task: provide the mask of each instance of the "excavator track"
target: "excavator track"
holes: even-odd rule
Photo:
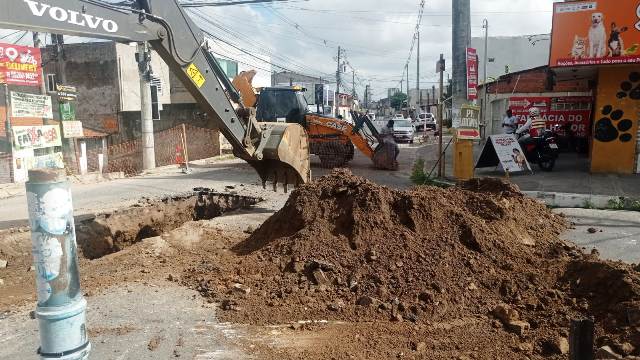
[[[317,155],[320,159],[320,164],[322,168],[332,169],[342,167],[353,158],[355,150],[351,143],[343,143],[335,141],[329,142],[311,142],[310,147],[312,153]]]

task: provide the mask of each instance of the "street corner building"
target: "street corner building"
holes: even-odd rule
[[[591,155],[591,172],[628,174],[640,172],[640,144],[638,139],[640,108],[640,4],[634,0],[611,1],[599,0],[597,1],[579,1],[554,4],[552,39],[550,65],[559,77],[568,77],[577,74],[588,78],[594,94],[593,118],[590,137]]]
[[[521,125],[526,121],[530,107],[538,107],[548,127],[556,128],[564,150],[580,154],[576,159],[588,157],[588,170],[592,173],[621,174],[640,174],[640,2],[633,0],[592,0],[558,2],[553,5],[553,26],[550,40],[541,35],[522,37],[528,55],[509,59],[512,72],[507,70],[482,86],[480,99],[487,114],[487,133],[492,134],[502,133],[502,120],[507,109],[511,109]],[[495,48],[518,42],[516,38],[491,38],[489,54],[500,62],[504,62],[508,56]],[[543,45],[549,41],[550,47]]]

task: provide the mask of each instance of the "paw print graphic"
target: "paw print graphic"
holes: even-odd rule
[[[617,93],[617,98],[622,99],[629,98],[633,100],[640,100],[640,72],[632,72],[629,76],[628,81],[623,82],[620,87],[621,91]]]
[[[624,119],[624,112],[621,110],[614,110],[613,106],[607,104],[601,112],[604,117],[596,122],[594,131],[596,140],[603,142],[612,142],[617,140],[621,142],[630,142],[633,138],[632,134],[627,132],[633,128],[633,120]]]

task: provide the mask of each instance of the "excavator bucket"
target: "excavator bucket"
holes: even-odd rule
[[[274,192],[280,184],[287,193],[288,189],[311,181],[310,159],[307,134],[303,127],[298,124],[272,123],[260,123],[264,140],[257,149],[257,153],[262,155],[262,159],[247,159],[248,163],[259,173],[264,187],[269,182],[273,183]]]
[[[396,159],[399,151],[397,144],[393,143],[387,143],[381,142],[376,148],[374,152],[373,159],[374,166],[378,169],[385,170],[390,170],[394,171],[398,170],[398,163]]]

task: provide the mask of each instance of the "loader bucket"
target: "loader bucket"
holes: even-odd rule
[[[385,170],[390,170],[394,171],[398,170],[398,163],[396,159],[399,150],[397,144],[393,143],[387,143],[381,142],[377,147],[374,152],[373,159],[374,166],[378,169]]]
[[[309,182],[311,178],[308,138],[307,134],[303,127],[298,124],[270,123],[260,123],[263,130],[263,136],[266,136],[266,142],[257,151],[262,153],[262,160],[254,158],[246,160],[258,173],[266,189],[266,182],[272,182],[275,191],[278,185],[282,185],[285,191],[298,185]]]

